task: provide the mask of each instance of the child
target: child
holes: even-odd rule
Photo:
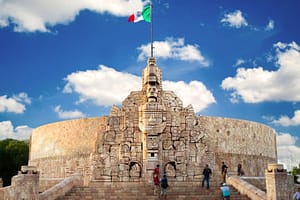
[[[160,195],[162,199],[166,199],[167,195],[167,189],[169,185],[168,184],[167,176],[164,174],[162,179],[160,181],[161,190],[161,194]]]
[[[223,200],[230,200],[230,191],[228,185],[225,183],[223,183],[221,187],[222,194]]]

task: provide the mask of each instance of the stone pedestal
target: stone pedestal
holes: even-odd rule
[[[38,200],[39,188],[39,173],[37,172],[35,167],[29,166],[22,166],[20,171],[19,174],[13,177],[11,187],[15,189],[14,190],[13,199],[36,200]]]
[[[291,181],[289,176],[288,175],[286,170],[284,169],[282,164],[268,164],[268,168],[265,172],[266,179],[267,199],[268,200],[286,200],[290,199],[291,191]]]

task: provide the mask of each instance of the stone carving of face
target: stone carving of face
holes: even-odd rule
[[[158,90],[154,84],[149,84],[147,88],[147,97],[149,102],[157,101],[158,91]]]

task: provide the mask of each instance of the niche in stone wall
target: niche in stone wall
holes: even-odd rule
[[[137,162],[130,162],[129,165],[129,177],[133,178],[137,178],[136,177],[140,178],[142,174],[142,170],[140,169],[142,169],[141,165]]]
[[[166,163],[164,167],[164,172],[168,177],[172,177],[176,178],[176,163],[175,161],[171,161],[167,163]]]

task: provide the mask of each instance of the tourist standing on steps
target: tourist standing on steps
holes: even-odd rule
[[[242,165],[240,164],[238,164],[237,169],[237,175],[240,176],[244,175],[244,171],[242,169]]]
[[[223,162],[222,163],[221,171],[222,170],[221,172],[222,176],[222,183],[226,183],[226,179],[227,169],[228,168],[226,164]]]
[[[210,184],[209,186],[210,176],[212,173],[211,169],[210,169],[208,164],[206,164],[206,167],[204,169],[202,175],[203,173],[202,188],[203,188],[206,181],[207,187],[208,190],[210,186]]]
[[[297,192],[295,192],[293,196],[293,200],[300,200],[300,187],[299,187]]]
[[[225,183],[223,183],[221,187],[222,194],[223,200],[230,200],[230,190],[227,184]]]
[[[160,165],[157,165],[153,172],[153,179],[154,185],[159,186],[160,184],[160,180],[159,182],[160,176],[160,168],[159,170]]]
[[[161,192],[160,195],[161,199],[166,200],[167,196],[167,188],[169,187],[168,182],[168,180],[166,174],[164,174],[162,179],[160,181]]]

